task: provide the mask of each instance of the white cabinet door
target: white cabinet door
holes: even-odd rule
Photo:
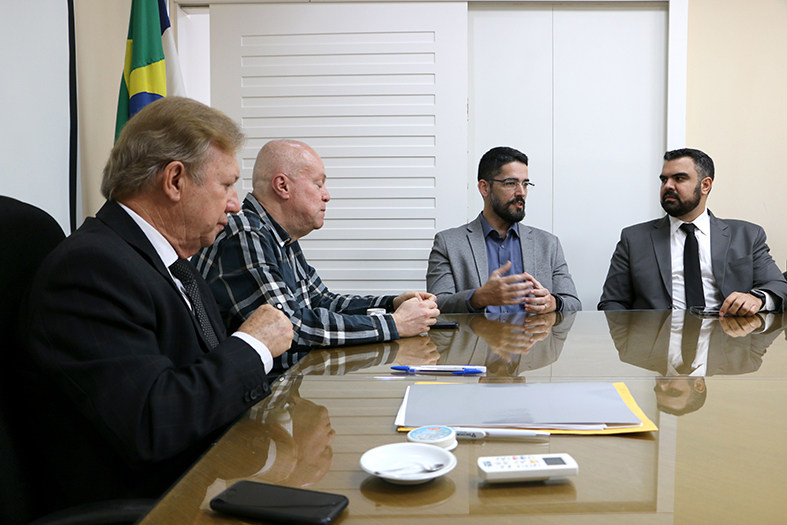
[[[260,146],[271,139],[286,138],[304,141],[317,151],[325,162],[331,196],[324,227],[301,240],[306,256],[332,291],[348,293],[397,293],[409,289],[424,289],[428,254],[436,232],[465,222],[467,203],[467,12],[465,3],[393,3],[212,5],[210,14],[211,44],[211,103],[241,123],[249,139],[241,158],[242,176],[238,190],[242,198],[250,188],[251,169]]]
[[[615,244],[623,227],[662,215],[658,200],[658,178],[666,145],[667,61],[667,4],[627,4],[614,2],[600,5],[574,4],[525,4],[489,6],[481,2],[469,10],[470,79],[469,130],[469,180],[476,181],[475,166],[483,153],[493,146],[507,145],[521,150],[530,156],[530,178],[537,186],[528,192],[526,223],[555,233],[560,239],[584,309],[595,309]],[[475,217],[483,203],[472,191],[468,216]]]

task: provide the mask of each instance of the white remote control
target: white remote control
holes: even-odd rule
[[[576,462],[569,454],[563,453],[553,454],[519,455],[479,457],[477,462],[480,474],[482,479],[491,483],[545,480],[552,477],[558,477],[574,475],[578,474],[578,466]]]

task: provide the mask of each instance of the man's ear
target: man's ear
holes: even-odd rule
[[[181,161],[170,161],[157,177],[162,188],[167,197],[174,202],[178,202],[182,199],[184,187],[187,177],[185,167]]]
[[[485,198],[488,196],[491,186],[491,185],[487,180],[483,179],[482,179],[478,181],[478,189],[481,195]]]
[[[288,200],[290,197],[290,180],[285,174],[281,173],[277,173],[272,177],[271,182],[271,186],[272,190],[277,196],[283,200]]]
[[[701,190],[703,195],[708,195],[710,192],[712,188],[713,181],[714,180],[709,177],[704,177],[701,182]]]

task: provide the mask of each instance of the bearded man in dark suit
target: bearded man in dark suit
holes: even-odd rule
[[[712,159],[700,150],[687,148],[665,152],[661,175],[661,204],[667,215],[658,219],[625,228],[616,247],[598,306],[598,310],[649,309],[687,309],[694,307],[719,308],[719,315],[752,316],[761,311],[783,311],[787,297],[787,282],[770,255],[764,230],[756,224],[739,220],[719,219],[706,208],[706,202],[714,181],[714,165]],[[693,241],[694,265],[686,264],[686,241]]]

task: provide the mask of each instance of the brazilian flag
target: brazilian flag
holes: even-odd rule
[[[115,135],[115,141],[126,122],[146,105],[160,98],[167,97],[168,91],[172,95],[184,95],[182,79],[179,68],[165,0],[133,0],[132,3],[123,75],[121,82],[118,104]]]

